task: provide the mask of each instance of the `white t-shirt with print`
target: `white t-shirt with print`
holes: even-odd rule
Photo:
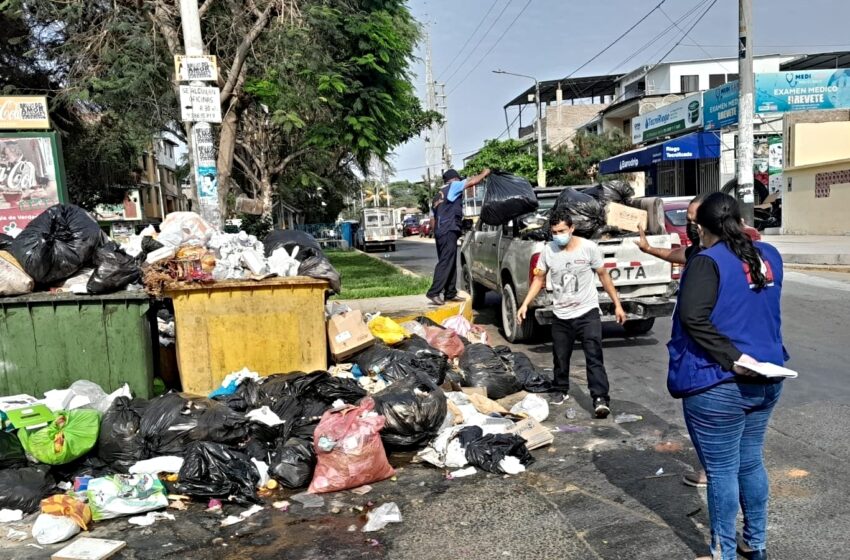
[[[538,263],[537,268],[546,273],[547,281],[547,289],[552,291],[553,310],[556,317],[565,320],[579,317],[600,306],[596,283],[596,270],[603,267],[603,258],[597,245],[591,241],[581,238],[575,238],[581,242],[576,249],[571,251],[565,250],[553,242],[548,243],[544,248]]]

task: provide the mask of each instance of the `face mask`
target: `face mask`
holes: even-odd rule
[[[571,233],[564,233],[562,234],[557,234],[553,235],[553,239],[558,246],[564,247],[570,242],[571,238]]]
[[[700,238],[697,223],[688,222],[686,228],[686,234],[688,239],[694,244],[699,244]]]

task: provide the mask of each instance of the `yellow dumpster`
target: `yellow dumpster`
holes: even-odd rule
[[[165,294],[174,301],[178,364],[183,391],[205,395],[219,386],[226,375],[245,367],[264,376],[295,371],[327,370],[327,345],[324,310],[327,282],[309,278],[295,277],[291,278],[273,278],[255,282],[245,281],[226,281],[207,285],[197,284],[169,290]]]

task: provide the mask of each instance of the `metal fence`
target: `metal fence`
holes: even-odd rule
[[[346,249],[350,248],[344,237],[341,224],[326,223],[324,224],[295,224],[295,230],[303,231],[313,236],[323,248],[331,248]]]

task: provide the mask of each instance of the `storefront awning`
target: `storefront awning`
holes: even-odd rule
[[[720,158],[720,143],[719,134],[715,132],[696,132],[661,143],[648,146],[627,152],[599,162],[600,174],[625,173],[644,170],[663,161],[710,159]]]

